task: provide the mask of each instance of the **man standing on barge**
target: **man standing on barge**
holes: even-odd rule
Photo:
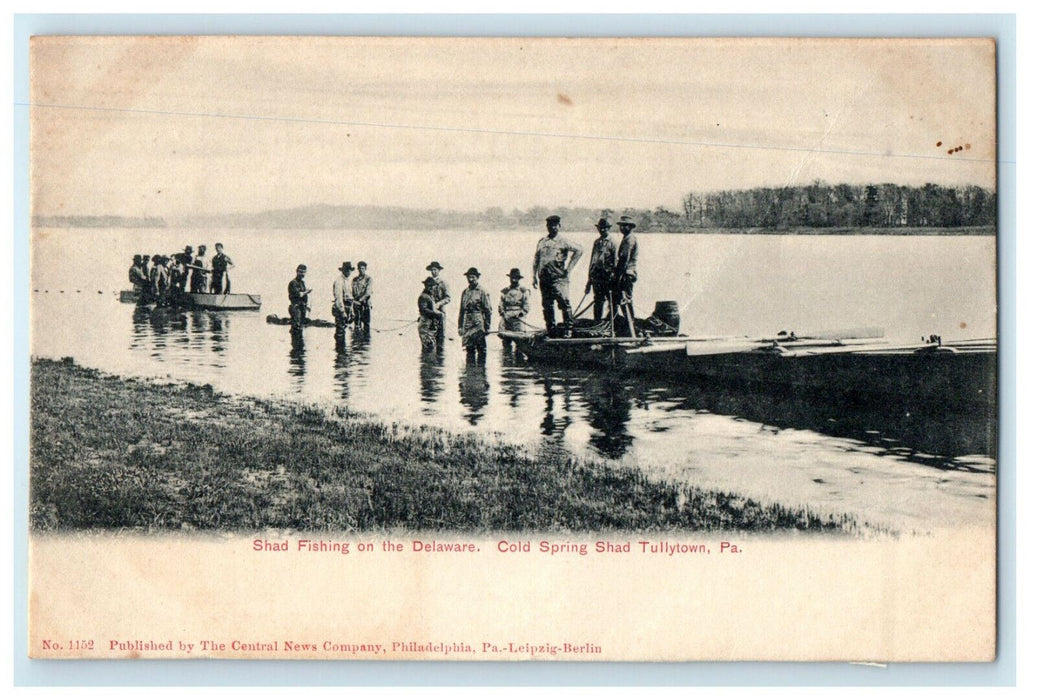
[[[543,314],[548,334],[552,335],[555,329],[555,316],[554,307],[556,303],[562,311],[565,334],[572,334],[573,317],[569,296],[569,273],[583,254],[582,247],[559,236],[560,224],[560,216],[552,215],[546,218],[547,235],[538,242],[533,265],[533,289],[539,288],[541,292]]]
[[[593,315],[595,323],[602,320],[604,307],[609,300],[616,263],[616,247],[609,237],[609,231],[611,225],[606,218],[601,217],[596,225],[600,237],[594,241],[589,264],[588,279],[585,289],[585,293],[593,293]],[[610,305],[610,316],[614,313]]]

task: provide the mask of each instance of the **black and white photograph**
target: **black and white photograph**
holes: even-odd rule
[[[38,658],[191,658],[494,661],[989,661],[995,657],[998,489],[998,228],[996,42],[988,38],[468,38],[268,36],[33,36],[30,48],[30,234],[29,655]]]

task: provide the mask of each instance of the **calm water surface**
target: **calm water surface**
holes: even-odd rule
[[[486,366],[468,366],[455,338],[439,356],[422,356],[413,323],[426,263],[440,260],[455,300],[448,308],[448,329],[454,330],[464,270],[475,265],[493,298],[506,283],[506,271],[517,265],[528,275],[539,231],[502,233],[318,231],[230,232],[218,234],[236,265],[231,272],[233,291],[262,294],[262,311],[149,314],[117,301],[134,253],[172,253],[187,244],[213,246],[217,234],[157,230],[45,230],[34,233],[32,310],[33,354],[46,357],[71,356],[84,365],[119,374],[208,383],[223,391],[348,406],[386,420],[488,434],[528,446],[534,454],[561,453],[596,456],[636,466],[656,475],[739,492],[766,500],[859,514],[871,521],[912,528],[991,523],[995,491],[992,429],[877,415],[848,415],[838,407],[736,394],[713,387],[678,386],[666,381],[532,367],[505,353],[492,338]],[[641,275],[634,298],[646,316],[656,300],[678,300],[684,333],[769,335],[783,329],[800,332],[857,326],[882,326],[893,340],[938,333],[947,338],[993,337],[996,328],[995,241],[986,237],[641,235]],[[366,260],[375,282],[371,335],[349,337],[344,349],[336,349],[331,329],[307,328],[302,343],[293,345],[287,327],[266,324],[266,314],[287,315],[286,285],[299,262],[309,265],[308,285],[316,290],[310,316],[330,319],[331,285],[340,262]],[[573,275],[573,302],[579,301],[586,276],[586,255]],[[594,234],[562,231],[589,251]],[[534,291],[532,320],[539,325],[538,295]]]

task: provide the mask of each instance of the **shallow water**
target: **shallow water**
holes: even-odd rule
[[[846,413],[836,406],[744,394],[706,385],[680,386],[661,380],[532,367],[503,352],[494,338],[485,366],[467,364],[456,339],[450,339],[441,355],[422,356],[413,322],[425,263],[439,259],[456,301],[447,308],[453,322],[468,266],[482,269],[484,285],[495,298],[512,266],[528,271],[539,232],[482,233],[321,231],[227,232],[218,234],[237,265],[231,273],[233,290],[263,295],[262,311],[147,314],[117,300],[133,253],[172,252],[185,244],[214,243],[215,234],[158,230],[88,230],[36,232],[33,251],[32,353],[48,357],[71,356],[84,365],[123,375],[161,377],[211,384],[219,390],[348,406],[387,420],[499,435],[539,453],[591,455],[634,465],[658,475],[792,505],[854,513],[868,520],[912,529],[992,521],[995,492],[991,426]],[[991,337],[995,331],[994,239],[977,237],[757,236],[652,234],[641,236],[641,276],[634,297],[647,314],[656,299],[674,299],[681,305],[682,331],[693,334],[771,334],[783,329],[800,332],[857,326],[884,326],[890,339],[914,340],[933,332],[946,338]],[[309,328],[295,345],[287,328],[265,323],[267,313],[287,315],[286,285],[299,261],[309,264],[308,285],[316,289],[311,316],[330,319],[331,284],[340,261],[366,259],[375,282],[371,336],[350,335],[344,348],[336,349],[331,329]],[[573,275],[574,304],[581,297],[587,256]],[[565,233],[589,250],[593,235]],[[534,292],[531,320],[539,325],[538,295]]]

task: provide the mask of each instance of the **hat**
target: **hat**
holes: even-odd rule
[[[140,254],[136,254],[135,256],[134,254],[133,260],[135,263],[139,263],[142,259],[142,257]]]
[[[307,266],[305,264],[301,264],[297,266],[296,271],[299,272],[301,271],[304,272],[307,270]]]
[[[618,225],[622,227],[625,225],[633,228],[637,226],[636,222],[629,216],[624,215],[619,218]]]
[[[519,268],[512,268],[508,274],[508,277],[514,279],[519,279],[524,278]]]
[[[561,219],[558,215],[551,215],[546,218],[545,222],[549,224],[552,223],[560,223]]]
[[[192,246],[188,245],[184,247],[184,252],[193,252],[193,250]]]
[[[607,219],[603,217],[599,219],[595,227],[600,230],[603,229],[607,229],[611,228],[611,225]]]
[[[343,262],[339,269],[339,270],[344,271],[351,271],[354,269],[350,261],[345,261],[347,262]]]
[[[429,271],[436,269],[440,270],[445,269],[440,264],[440,263],[436,261],[432,261],[425,269]]]
[[[358,262],[357,266],[360,267],[367,267],[367,263],[364,261],[362,260]]]
[[[423,282],[423,286],[427,287],[438,284],[437,280],[429,275]]]
[[[480,272],[474,267],[470,267],[465,273],[465,277],[472,275],[474,275],[478,277],[481,276]]]

